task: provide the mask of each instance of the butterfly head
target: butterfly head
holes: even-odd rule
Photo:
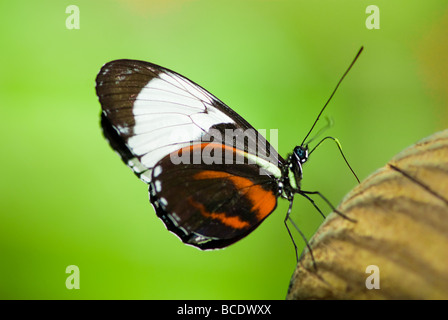
[[[305,163],[308,159],[309,152],[308,151],[308,144],[304,145],[306,146],[297,146],[294,148],[293,155],[295,162],[297,162],[301,164]]]

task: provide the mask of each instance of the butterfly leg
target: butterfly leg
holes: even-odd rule
[[[325,217],[322,212],[315,203],[308,195],[311,194],[315,194],[322,198],[333,211],[345,219],[346,219],[352,222],[356,222],[357,221],[351,218],[350,218],[335,208],[327,198],[323,196],[320,192],[316,191],[311,192],[309,191],[304,191],[302,190],[298,193],[308,199],[319,212],[322,215],[325,219]]]
[[[289,206],[289,207],[286,215],[284,221],[284,223],[289,235],[294,247],[295,251],[296,259],[298,263],[298,249],[293,237],[287,223],[288,220],[290,220],[290,215],[292,208],[293,201],[291,200],[290,199]]]
[[[301,195],[311,202],[316,209],[321,215],[325,220],[326,217],[320,209],[316,204],[313,199],[308,196],[307,193],[307,192],[302,191],[298,193]],[[331,203],[330,205],[329,203],[330,207],[332,207]]]
[[[298,232],[304,241],[310,253],[313,262],[313,266],[316,271],[317,269],[316,264],[311,247],[310,246],[307,239],[300,229],[298,227],[291,218],[290,215],[292,209],[293,199],[291,199],[289,205],[289,206],[284,222],[285,225],[287,230],[295,249],[296,259],[297,263],[299,262],[298,249],[287,223],[288,219],[294,227]]]

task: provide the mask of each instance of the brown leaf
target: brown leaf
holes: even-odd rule
[[[406,149],[394,157],[388,164],[371,175],[349,193],[343,200],[337,209],[356,221],[352,222],[332,212],[309,242],[316,261],[317,271],[313,267],[312,261],[308,250],[303,253],[291,281],[287,299],[448,299],[448,129],[429,137]],[[378,266],[379,275],[379,289],[368,289],[365,282],[372,283],[368,278],[372,273],[365,270],[370,265]]]

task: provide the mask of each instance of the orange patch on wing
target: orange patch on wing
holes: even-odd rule
[[[252,211],[257,212],[257,219],[262,220],[274,210],[276,203],[276,198],[273,193],[264,189],[260,186],[255,184],[250,180],[246,178],[230,174],[225,172],[217,171],[206,170],[196,174],[194,178],[198,180],[207,179],[229,179],[235,186],[239,190],[243,190],[245,191],[244,195],[249,199],[252,204]]]
[[[221,148],[224,150],[227,149],[232,151],[233,152],[241,152],[241,150],[239,150],[230,146],[224,144],[211,142],[209,143],[204,143],[196,144],[189,147],[192,149],[200,148],[203,149],[206,147]]]
[[[191,198],[189,198],[189,203],[200,211],[202,215],[208,218],[217,219],[219,220],[224,224],[230,227],[238,229],[242,229],[248,227],[249,223],[245,221],[243,221],[236,216],[228,216],[224,213],[222,213],[208,212],[203,204],[199,203],[195,201]]]

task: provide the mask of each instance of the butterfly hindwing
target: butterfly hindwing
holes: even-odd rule
[[[235,164],[231,166],[223,164],[206,164],[202,161],[196,164],[174,164],[169,154],[155,165],[150,186],[150,199],[155,208],[158,215],[164,222],[168,229],[176,234],[186,243],[204,249],[218,248],[227,246],[243,237],[255,229],[276,207],[278,192],[278,184],[273,177],[262,173],[263,169],[255,164]],[[183,148],[182,152],[189,152],[194,159],[195,154],[200,152],[209,145],[204,143]]]

